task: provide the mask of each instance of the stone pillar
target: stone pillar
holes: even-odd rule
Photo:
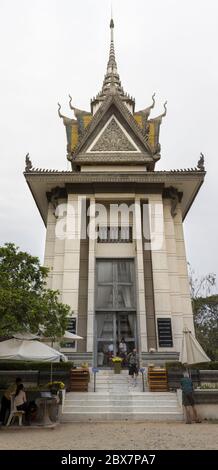
[[[79,283],[80,254],[81,223],[81,203],[78,195],[74,194],[68,194],[66,224],[66,236],[64,246],[63,269],[62,301],[70,306],[74,317],[78,317],[78,305]]]
[[[53,213],[53,208],[51,204],[49,202],[48,209],[47,223],[46,232],[45,253],[44,254],[44,266],[50,269],[49,270],[47,281],[47,288],[51,289],[52,287],[53,268],[54,258],[55,237],[55,233],[56,219]]]
[[[51,273],[50,278],[50,288],[54,290],[60,290],[60,299],[62,302],[62,292],[63,272],[64,250],[64,239],[59,237],[58,232],[58,225],[60,221],[59,216],[54,216],[54,209],[51,203],[49,205],[49,218],[50,222],[47,229],[46,246],[46,253],[49,248],[49,244],[47,248],[47,237],[50,237],[49,233],[52,228],[53,246],[53,261]],[[59,200],[59,204],[66,204],[66,199]]]
[[[143,201],[141,208],[142,212],[143,230],[142,238],[143,248],[144,274],[145,298],[146,315],[147,331],[147,337],[148,351],[151,349],[157,349],[157,343],[156,320],[155,314],[154,295],[153,276],[152,261],[150,240],[151,236],[150,234],[150,230],[149,209],[147,201]]]
[[[173,343],[176,351],[180,352],[181,345],[183,326],[183,309],[182,304],[180,284],[178,268],[177,255],[177,247],[175,229],[175,220],[171,213],[171,203],[169,199],[164,199],[164,222],[166,241],[168,268],[170,287],[170,296],[172,319]]]
[[[88,269],[89,247],[89,239],[87,233],[88,218],[87,215],[88,206],[86,198],[82,202],[83,206],[82,211],[82,237],[80,247],[80,266],[79,270],[80,274],[79,283],[79,293],[78,318],[77,333],[85,339],[78,341],[77,346],[77,352],[86,353],[87,339],[87,323],[88,301]]]
[[[142,227],[140,197],[136,196],[135,199],[134,227],[134,231],[136,236],[135,244],[136,242],[136,287],[137,309],[137,315],[138,335],[140,342],[139,346],[140,352],[147,352],[148,348],[147,343],[147,330],[146,317],[145,294],[144,274],[143,255],[142,231]]]
[[[88,267],[88,305],[87,328],[87,352],[94,352],[94,330],[95,308],[94,298],[95,288],[95,243],[96,245],[95,236],[95,197],[91,195],[90,199],[89,214],[89,234],[88,232],[89,240],[89,244]]]
[[[151,246],[151,250],[153,273],[154,299],[156,322],[158,318],[170,318],[172,323],[170,295],[170,284],[169,280],[167,256],[166,243],[164,225],[163,200],[161,194],[148,194],[150,218]],[[165,348],[159,347],[159,343],[157,339],[157,349],[161,352],[170,352],[174,351],[174,348]]]
[[[186,254],[184,238],[183,226],[181,208],[179,204],[176,210],[177,214],[174,219],[175,238],[176,244],[176,248],[178,269],[178,273],[180,288],[180,293],[182,305],[183,319],[183,327],[186,326],[195,334],[194,329],[193,315],[188,275],[188,271]]]

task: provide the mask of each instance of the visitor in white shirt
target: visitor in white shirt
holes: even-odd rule
[[[126,355],[127,351],[127,346],[124,338],[122,338],[119,345],[119,350],[120,354]]]
[[[119,344],[119,354],[121,358],[123,358],[122,366],[125,366],[126,365],[127,349],[127,345],[124,338],[122,338]]]
[[[17,388],[14,400],[14,407],[19,411],[24,411],[25,413],[26,424],[30,424],[30,411],[28,403],[26,397],[26,393],[25,393],[23,384],[20,384]]]
[[[108,352],[111,353],[113,353],[114,349],[114,346],[112,342],[111,344],[109,344],[108,348]]]

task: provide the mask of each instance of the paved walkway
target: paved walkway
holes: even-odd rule
[[[182,423],[147,423],[111,422],[109,423],[72,423],[59,425],[54,429],[32,429],[28,427],[20,429],[0,428],[0,450],[7,449],[33,449],[48,450],[53,449],[92,450],[119,450],[123,449],[136,450],[148,450],[198,449],[218,449],[218,424],[198,424],[186,425]]]

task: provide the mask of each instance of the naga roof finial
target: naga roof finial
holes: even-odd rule
[[[152,119],[155,121],[160,121],[161,123],[162,118],[166,116],[167,112],[167,101],[165,101],[164,106],[164,112],[158,116]]]
[[[162,117],[166,116],[167,112],[167,101],[165,101],[164,106],[164,113],[163,111]]]
[[[68,95],[70,99],[69,98],[69,103],[70,109],[74,111],[75,117],[77,118],[78,116],[90,114],[87,111],[79,109],[73,106],[72,105],[72,96],[70,94]]]
[[[156,93],[153,93],[152,98],[152,104],[148,107],[140,111],[137,112],[142,113],[146,115],[147,117],[147,119],[150,114],[152,108],[153,109],[155,105],[155,97]]]
[[[203,153],[200,153],[200,158],[198,162],[197,167],[200,171],[205,171],[205,158]]]
[[[76,109],[72,106],[72,97],[70,94],[68,95],[70,99],[69,102],[69,106],[71,110],[72,110]]]
[[[58,114],[60,118],[64,118],[64,116],[62,115],[60,111],[61,111],[61,106],[59,102],[58,104]]]
[[[28,172],[32,170],[33,166],[31,161],[29,157],[29,153],[27,153],[25,159],[25,165],[26,163],[25,167],[25,171]]]

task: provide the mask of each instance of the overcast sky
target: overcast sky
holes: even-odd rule
[[[108,59],[109,41],[110,0],[0,0],[0,147],[1,151],[0,168],[0,244],[10,241],[43,259],[45,229],[33,199],[23,177],[25,156],[28,151],[35,167],[59,169],[67,169],[65,128],[57,115],[57,102],[61,101],[63,114],[72,116],[68,106],[68,94],[72,94],[74,106],[89,110],[90,98],[100,90]],[[218,165],[217,145],[218,131],[218,57],[217,53],[218,35],[218,2],[214,0],[113,0],[115,28],[115,47],[119,73],[125,90],[136,98],[136,110],[151,104],[151,95],[156,91],[157,103],[152,116],[161,112],[164,101],[168,100],[168,113],[162,124],[160,139],[162,150],[162,157],[155,169],[168,169],[194,167],[197,163],[201,151],[205,154],[207,174],[205,182],[186,219],[185,230],[187,258],[199,274],[211,272],[218,273],[218,209],[218,183],[217,179]]]

